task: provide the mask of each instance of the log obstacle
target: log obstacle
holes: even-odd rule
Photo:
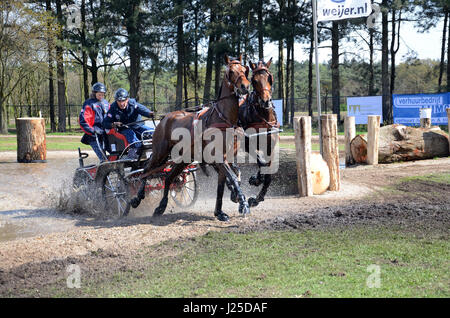
[[[46,162],[46,143],[45,122],[45,118],[16,118],[17,142],[17,161],[21,163],[40,162]]]
[[[301,197],[313,196],[313,183],[311,171],[311,152],[312,148],[311,143],[311,116],[301,116],[299,117],[294,117],[295,144],[296,152],[297,177],[298,185],[298,192]]]
[[[344,120],[345,134],[345,164],[346,166],[353,165],[355,162],[353,158],[353,156],[351,152],[351,141],[355,138],[356,134],[355,117],[353,116],[346,116]]]
[[[337,134],[338,136],[337,125],[337,115],[335,114],[320,115],[322,137],[323,153],[323,158],[327,164],[329,169],[330,178],[330,182],[329,191],[340,191],[340,179],[339,156],[339,152]]]
[[[432,109],[430,108],[424,108],[420,109],[420,127],[423,128],[431,128],[431,113]]]
[[[368,123],[367,130],[368,128],[367,143],[367,164],[374,165],[378,164],[379,141],[380,121],[380,115],[368,115]]]

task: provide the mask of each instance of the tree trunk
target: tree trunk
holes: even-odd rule
[[[392,111],[391,102],[389,98],[389,79],[388,60],[389,56],[388,45],[388,11],[389,9],[387,0],[383,0],[382,3],[382,60],[381,65],[382,71],[382,105],[383,121],[385,124],[392,123]]]
[[[212,32],[209,36],[208,51],[207,49],[206,67],[205,78],[203,98],[205,102],[211,99],[212,76],[214,56],[213,44],[215,41],[215,37],[213,33]],[[214,5],[213,3],[210,9],[210,24],[212,25],[215,21],[215,14]]]
[[[259,60],[263,60],[264,58],[264,51],[263,53],[264,44],[263,15],[263,0],[258,0],[258,7],[257,11],[258,21],[258,48]]]
[[[51,132],[56,132],[55,112],[54,93],[54,76],[53,71],[54,73],[53,50],[53,41],[51,36],[48,36],[47,42],[48,62],[48,76],[49,94],[50,122]],[[52,13],[51,4],[51,0],[46,0],[46,10],[48,13]],[[50,33],[51,24],[52,23],[48,22],[48,28]]]
[[[293,124],[293,121],[295,109],[294,101],[295,99],[295,70],[294,65],[295,61],[294,56],[294,41],[292,41],[291,44],[291,71],[290,69],[291,77],[291,81],[290,86],[291,84],[290,95],[290,119],[289,124],[292,128]]]
[[[278,98],[283,100],[282,101],[282,105],[283,104],[282,108],[284,111],[286,102],[285,100],[284,89],[284,63],[283,40],[279,40],[278,47],[278,57],[279,55],[278,64]]]
[[[59,43],[56,47],[57,71],[58,109],[58,132],[66,132],[66,115],[65,92],[65,84],[64,67],[63,52],[63,48]],[[63,28],[62,10],[61,5],[61,0],[56,0],[57,14],[59,25],[61,29],[58,33],[58,39],[61,44],[63,40],[62,28]]]
[[[445,53],[446,43],[447,37],[446,37],[448,18],[450,13],[446,10],[445,14],[443,32],[441,50],[441,55],[439,71],[438,88],[438,90],[439,94],[442,90],[442,82],[444,70],[445,60]]]
[[[176,98],[176,102],[175,109],[177,110],[181,109],[181,105],[183,97],[182,98],[183,92],[183,80],[184,50],[184,46],[183,23],[183,17],[181,12],[177,20],[177,75]],[[181,5],[179,0],[177,5]]]
[[[218,52],[216,52],[214,64],[215,74],[215,81],[214,79],[215,87],[215,94],[216,98],[218,98],[221,81],[221,67],[222,65],[221,60],[222,62],[221,54]]]
[[[290,69],[291,71],[290,64],[290,58],[291,56],[290,51],[291,47],[290,45],[290,41],[287,41],[287,48],[286,69],[286,76],[285,87],[286,91],[285,96],[285,107],[283,111],[283,120],[285,124],[288,124],[289,122],[290,96],[290,84],[289,86],[290,80]]]
[[[17,140],[17,161],[23,163],[46,160],[46,146],[45,123],[45,118],[16,118]]]
[[[86,46],[86,13],[85,0],[82,0],[81,5],[81,19],[82,25],[81,40],[82,44],[81,48],[82,56],[82,60],[83,82],[83,88],[84,98],[85,100],[89,98],[89,94],[88,75],[87,59]]]
[[[380,128],[379,133],[379,142],[378,163],[388,163],[402,161],[407,161],[425,159],[431,159],[437,157],[445,157],[449,155],[449,142],[448,135],[438,127],[428,128],[415,128],[397,124],[385,126]],[[358,163],[365,163],[367,159],[365,155],[367,154],[367,141],[365,136],[357,135],[353,140],[351,144],[353,158]]]
[[[368,96],[374,96],[375,94],[374,81],[374,29],[370,27],[369,32],[369,81],[368,92]]]
[[[450,23],[448,23],[448,27],[447,34],[448,38],[447,41],[447,92],[450,92]]]
[[[332,78],[332,109],[334,114],[338,114],[337,115],[338,124],[340,121],[340,87],[339,80],[340,82],[339,65],[339,22],[333,20],[332,25],[332,60],[331,64]]]

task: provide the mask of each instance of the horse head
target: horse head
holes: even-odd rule
[[[258,105],[266,109],[270,109],[273,105],[272,99],[272,95],[273,75],[268,71],[272,61],[272,57],[267,63],[260,61],[256,64],[250,61],[249,64],[252,71],[252,76],[251,80],[253,88],[255,89],[256,95],[258,99]]]
[[[225,55],[225,62],[227,66],[225,77],[227,81],[229,89],[238,97],[242,97],[249,93],[250,83],[248,79],[249,71],[248,66],[242,65],[242,53],[238,59],[231,58]]]

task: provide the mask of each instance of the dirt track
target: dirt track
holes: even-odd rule
[[[450,204],[449,200],[450,186],[446,185],[422,182],[415,185],[405,184],[396,185],[392,191],[383,191],[384,186],[397,184],[400,177],[450,172],[450,158],[386,165],[374,167],[364,166],[341,170],[342,188],[341,192],[328,192],[324,195],[307,198],[297,198],[293,196],[268,198],[260,206],[253,208],[249,217],[243,218],[237,213],[237,205],[225,200],[224,211],[231,216],[230,222],[224,223],[217,221],[213,216],[214,198],[202,197],[191,210],[178,211],[171,207],[162,217],[156,218],[151,217],[153,208],[151,200],[133,212],[127,219],[113,222],[97,220],[89,217],[64,214],[57,216],[65,226],[55,227],[55,232],[50,229],[29,237],[0,242],[0,295],[8,295],[8,291],[26,288],[38,288],[50,281],[55,281],[65,277],[67,264],[80,264],[87,276],[98,275],[130,267],[139,268],[144,262],[139,256],[141,251],[147,246],[154,245],[166,240],[184,238],[202,235],[210,231],[243,231],[267,229],[290,229],[322,227],[340,225],[349,226],[356,223],[374,223],[393,222],[414,224],[416,222],[427,223],[448,236]],[[11,211],[11,194],[0,198],[0,213]],[[53,219],[46,211],[42,219]]]

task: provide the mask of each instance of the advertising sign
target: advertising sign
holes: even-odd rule
[[[431,121],[432,125],[445,125],[448,123],[446,109],[450,107],[450,93],[442,93],[440,94],[417,94],[411,95],[397,94],[393,94],[393,111],[394,123],[412,126],[420,126],[420,109],[425,108],[431,108]]]
[[[372,11],[371,2],[370,0],[317,0],[317,22],[326,21],[346,19],[352,18],[365,17],[370,15]]]
[[[275,110],[278,122],[280,123],[280,126],[283,126],[283,108],[282,110],[283,100],[281,99],[277,99],[279,100],[274,100],[272,101],[275,108]]]
[[[382,96],[370,96],[366,97],[347,97],[347,116],[355,116],[355,124],[367,124],[369,114],[370,115],[380,115],[381,119],[380,120],[381,124],[383,122],[382,111]]]

